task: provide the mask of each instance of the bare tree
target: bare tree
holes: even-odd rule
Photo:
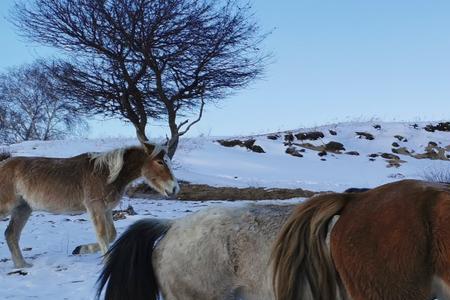
[[[426,169],[425,170],[422,175],[422,178],[427,181],[433,182],[444,183],[450,183],[450,171],[446,165],[442,165],[441,167],[436,167],[432,168],[430,167]]]
[[[222,99],[234,91],[245,87],[261,74],[269,56],[259,47],[265,37],[254,20],[251,6],[238,0],[214,1],[210,0],[34,0],[16,4],[12,22],[32,41],[56,47],[66,51],[67,59],[54,64],[54,68],[65,88],[86,107],[98,113],[124,118],[134,124],[139,139],[147,139],[145,129],[149,117],[167,119],[170,130],[169,153],[172,157],[177,147],[179,138],[201,119],[206,103]],[[194,116],[194,120],[188,120],[187,116]]]
[[[79,104],[65,97],[64,93],[58,89],[54,79],[50,75],[43,61],[37,61],[37,62],[12,69],[4,74],[0,74],[0,129],[2,141],[9,143],[14,142],[37,139],[38,140],[47,140],[66,137],[64,136],[75,132],[79,127],[86,128],[86,123],[82,118],[82,111]]]

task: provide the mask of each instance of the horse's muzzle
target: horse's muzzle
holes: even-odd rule
[[[180,189],[178,182],[174,182],[173,186],[170,188],[166,188],[165,193],[166,191],[166,193],[169,197],[173,197],[177,195],[179,193]]]

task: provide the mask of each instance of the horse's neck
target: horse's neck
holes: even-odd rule
[[[143,149],[137,147],[135,148],[131,148],[126,150],[123,157],[124,160],[122,169],[119,174],[118,178],[112,183],[120,190],[124,189],[128,184],[142,176],[141,174],[141,170],[147,155],[145,153]]]

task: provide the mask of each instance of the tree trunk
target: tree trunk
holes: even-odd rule
[[[168,156],[172,159],[177,149],[179,142],[179,137],[178,133],[173,134],[172,132],[171,137],[168,143]]]
[[[179,134],[179,129],[176,123],[176,113],[173,111],[169,111],[168,118],[170,131],[171,133],[171,137],[169,141],[167,146],[168,148],[168,156],[172,159],[177,149],[179,142],[180,135]]]
[[[144,143],[148,141],[148,139],[145,132],[145,127],[143,127],[138,124],[133,123],[133,124],[135,127],[138,140],[142,143]]]

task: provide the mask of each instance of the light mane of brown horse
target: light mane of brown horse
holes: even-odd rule
[[[166,170],[167,165],[162,166],[153,160],[164,161],[165,153],[164,149],[158,145],[146,144],[143,146],[137,146],[117,149],[109,152],[99,153],[89,153],[90,161],[94,162],[91,172],[104,177],[107,176],[106,182],[115,186],[117,190],[122,190],[132,181],[151,172],[155,173],[151,178],[158,178],[162,181],[175,180],[172,174]],[[147,179],[149,184],[153,187],[160,185],[158,181],[150,182],[150,174]]]
[[[161,146],[147,143],[143,144],[143,146],[139,147],[120,148],[112,151],[107,152],[93,153],[89,153],[90,158],[94,163],[94,171],[99,171],[104,167],[108,168],[109,174],[107,183],[111,183],[115,181],[122,169],[124,162],[124,154],[134,149],[137,150],[145,150],[143,151],[138,151],[140,155],[131,159],[133,161],[138,160],[147,156],[152,159],[161,154],[165,155],[164,154],[164,150]]]

